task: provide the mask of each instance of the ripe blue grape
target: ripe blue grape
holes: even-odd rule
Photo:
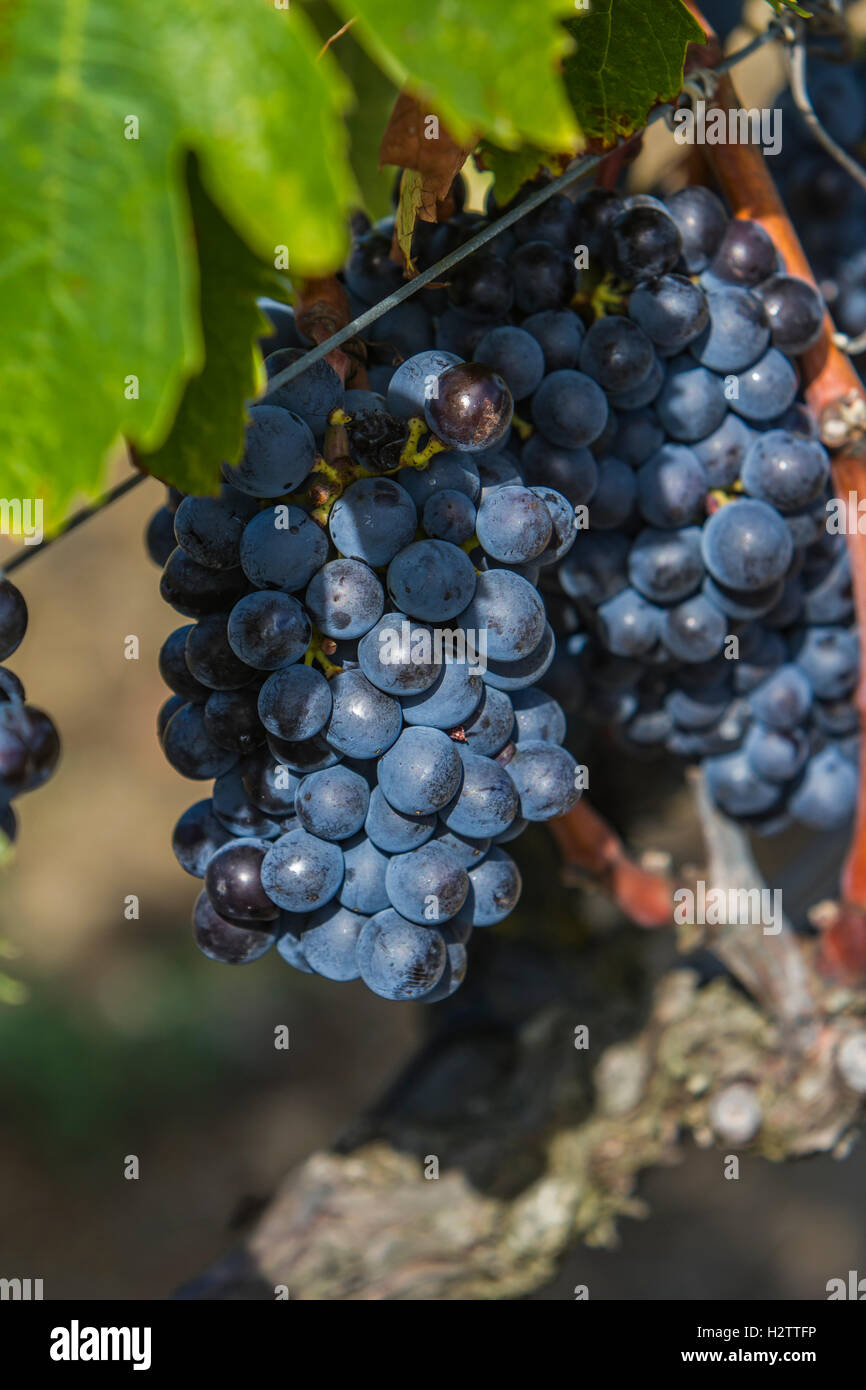
[[[270,670],[299,660],[307,650],[312,636],[310,617],[302,604],[290,595],[280,591],[261,590],[244,596],[233,608],[228,619],[227,636],[231,649],[246,666],[261,670]]]
[[[542,435],[553,444],[570,449],[591,444],[602,432],[607,421],[609,407],[605,393],[597,383],[583,372],[565,369],[548,373],[532,399],[532,419]]]
[[[220,747],[209,737],[204,722],[203,711],[201,705],[185,704],[169,720],[163,733],[162,746],[167,761],[181,775],[194,780],[206,780],[217,777],[231,769],[237,761],[238,753]]]
[[[535,338],[542,350],[546,373],[577,366],[581,343],[585,332],[581,320],[571,311],[563,309],[548,309],[531,314],[522,321],[521,328]]]
[[[539,432],[533,434],[524,447],[521,457],[521,465],[526,484],[530,487],[550,487],[560,493],[574,506],[587,503],[595,491],[598,480],[598,466],[591,452],[585,447],[571,449],[552,444]]]
[[[348,839],[360,830],[366,818],[370,794],[366,779],[342,764],[311,774],[303,778],[296,792],[295,811],[303,828],[322,839],[336,841]]]
[[[749,368],[738,376],[738,394],[730,399],[731,408],[751,423],[764,425],[786,411],[793,404],[798,388],[798,379],[796,370],[789,360],[775,347],[771,347]]]
[[[471,538],[475,530],[476,508],[465,494],[452,489],[445,489],[431,496],[424,505],[422,517],[422,526],[428,537],[449,542],[457,546],[462,545]]]
[[[316,436],[323,436],[330,413],[343,403],[344,391],[338,375],[326,361],[320,359],[287,384],[274,388],[269,385],[266,395],[267,406],[281,408],[302,418]],[[288,348],[271,353],[264,361],[269,381],[278,374],[301,359],[304,350]],[[265,495],[276,496],[281,491],[277,489]]]
[[[402,854],[418,848],[432,838],[437,826],[436,816],[432,813],[420,816],[410,816],[396,810],[389,804],[378,784],[371,793],[364,829],[368,837],[377,848],[390,854]]]
[[[677,225],[667,212],[652,206],[637,206],[623,210],[606,225],[603,236],[603,249],[606,260],[619,277],[631,282],[662,275],[673,270],[681,254],[682,244]]]
[[[363,478],[351,484],[333,506],[329,520],[329,532],[334,545],[343,556],[359,560],[374,568],[387,565],[401,549],[413,539],[417,528],[417,513],[413,500],[400,484],[388,478]]]
[[[457,919],[458,923],[469,923],[473,927],[486,927],[503,921],[513,910],[519,900],[522,889],[522,881],[519,869],[511,857],[501,849],[494,847],[481,863],[469,870],[469,889],[466,899]]]
[[[244,527],[256,510],[256,501],[231,487],[225,486],[218,497],[201,497],[189,496],[183,499],[174,516],[174,530],[177,542],[192,559],[207,568],[222,569],[237,567],[240,563],[240,540]]]
[[[577,287],[577,275],[572,257],[565,251],[539,239],[522,244],[509,258],[513,279],[515,305],[524,314],[534,314],[539,311],[563,309],[571,300]]]
[[[315,458],[315,440],[309,423],[291,408],[282,408],[282,403],[272,402],[251,407],[245,434],[244,452],[238,466],[223,464],[222,473],[225,480],[241,492],[257,498],[273,498],[295,490],[300,487],[312,468]],[[200,503],[205,499],[193,499]]]
[[[550,515],[542,500],[530,489],[517,486],[507,486],[498,489],[483,500],[478,510],[476,528],[479,540],[487,554],[508,564],[522,564],[540,555],[551,539],[552,527]],[[446,611],[441,616],[450,617],[455,615]]]
[[[305,605],[320,631],[327,636],[342,640],[362,637],[378,620],[384,611],[384,593],[381,583],[370,567],[359,560],[339,559],[325,564],[313,577],[306,590]]]
[[[790,513],[807,506],[821,495],[830,477],[829,455],[819,441],[782,429],[772,429],[756,436],[746,456],[742,470],[742,484],[749,494],[771,504],[783,513]]]
[[[172,552],[165,565],[160,582],[160,594],[164,601],[184,616],[196,618],[229,608],[246,589],[245,576],[240,568],[221,570],[208,569],[192,560],[181,547],[177,546]]]
[[[389,804],[406,815],[424,815],[440,811],[459,791],[463,774],[462,763],[454,744],[442,731],[427,727],[410,727],[403,730],[396,742],[382,757],[379,767],[379,784]]]
[[[525,579],[509,570],[493,569],[478,575],[473,600],[460,616],[460,626],[465,630],[477,633],[486,632],[488,658],[495,661],[516,662],[536,650],[545,630],[545,613],[544,606],[535,589]]]
[[[701,530],[694,525],[676,530],[646,528],[638,534],[628,554],[628,577],[635,589],[651,601],[664,604],[680,601],[696,591],[704,574],[704,567],[701,551]]]
[[[558,745],[541,741],[529,741],[518,746],[506,769],[516,788],[520,799],[520,814],[529,821],[544,821],[564,814],[574,806],[582,793],[577,783],[577,765],[572,756]]]
[[[261,883],[272,903],[288,912],[305,913],[314,911],[335,897],[342,883],[344,870],[343,852],[338,845],[325,841],[300,828],[289,831],[267,847],[261,866]]]
[[[702,553],[707,569],[719,583],[731,589],[747,590],[765,588],[783,578],[791,561],[793,546],[787,527],[778,512],[766,503],[758,500],[744,499],[728,503],[709,517],[702,534]]]
[[[377,757],[394,743],[400,733],[403,718],[399,702],[371,683],[361,670],[348,670],[336,675],[330,683],[333,707],[326,731],[328,743],[340,753],[356,758]]]
[[[619,392],[638,387],[646,380],[654,363],[655,355],[652,342],[637,321],[621,315],[611,315],[596,320],[588,330],[581,345],[579,361],[580,370],[598,382],[606,392]]]
[[[250,683],[255,677],[255,672],[239,658],[229,643],[226,613],[209,615],[200,619],[188,632],[185,645],[185,658],[187,666],[194,679],[209,690],[227,691],[240,689]]]
[[[444,664],[436,681],[430,689],[420,694],[402,698],[403,717],[407,725],[425,725],[445,730],[449,730],[470,720],[483,698],[484,684],[481,676],[469,661],[453,660]]]
[[[670,443],[665,445],[637,471],[637,498],[640,511],[651,526],[658,529],[683,527],[695,522],[702,516],[707,488],[707,478],[703,467],[693,450],[680,444]]]
[[[696,274],[705,269],[718,250],[724,237],[728,222],[728,218],[721,200],[710,189],[697,185],[690,185],[673,194],[666,202],[668,212],[675,222],[680,232],[682,247],[682,258],[688,275]]]
[[[389,861],[386,873],[386,889],[391,906],[407,920],[422,926],[443,923],[456,915],[464,903],[468,890],[468,875],[454,852],[434,838],[422,846],[407,853],[394,855]]]
[[[481,702],[470,719],[462,723],[460,730],[465,746],[472,752],[493,757],[503,749],[511,737],[514,726],[514,710],[512,701],[508,694],[485,683]]]
[[[210,739],[221,748],[240,754],[249,754],[265,742],[266,733],[257,714],[258,689],[254,686],[248,686],[240,690],[211,692],[204,706],[203,721],[205,731]]]
[[[277,505],[260,512],[245,526],[240,547],[242,569],[250,582],[258,588],[270,588],[292,591],[304,588],[318,569],[324,564],[328,554],[327,536],[305,511],[296,506]]]
[[[723,383],[720,377],[705,367],[696,364],[692,356],[684,355],[670,360],[656,406],[659,419],[671,439],[684,443],[690,443],[704,438],[720,426],[727,412]]]
[[[475,588],[475,570],[465,551],[444,540],[428,539],[414,542],[399,552],[390,563],[387,573],[387,588],[392,602],[399,611],[412,617],[442,623],[457,616],[471,601]],[[550,532],[550,521],[547,517],[548,536]]]
[[[515,400],[521,400],[531,395],[540,383],[545,373],[545,357],[541,346],[533,336],[523,328],[507,325],[500,325],[487,331],[476,346],[474,355],[477,361],[486,364],[502,377]]]
[[[445,942],[441,933],[428,927],[420,927],[408,921],[391,907],[372,916],[362,929],[357,942],[357,959],[361,977],[373,992],[388,1000],[409,1000],[419,998],[433,989],[441,978],[446,967],[447,955]]]
[[[433,631],[429,626],[410,619],[402,612],[387,612],[380,620],[360,641],[358,651],[360,667],[367,679],[378,688],[388,694],[401,696],[421,693],[432,686],[440,674],[442,662],[434,646]]]
[[[300,945],[304,960],[315,973],[327,979],[342,982],[358,979],[360,973],[356,955],[357,941],[367,918],[332,901],[309,916],[304,923],[300,938]]]
[[[765,309],[760,299],[746,290],[734,286],[708,292],[709,324],[691,345],[690,352],[700,364],[719,373],[734,373],[742,371],[753,364],[766,350],[770,341],[770,329]]]
[[[759,223],[746,219],[735,219],[728,224],[717,251],[710,263],[710,270],[718,279],[749,288],[765,280],[777,270],[778,259],[775,247],[770,236]]]
[[[344,861],[344,877],[338,893],[338,902],[351,910],[367,916],[377,913],[388,907],[389,901],[385,886],[385,878],[390,859],[364,833],[359,834],[341,845]]]
[[[709,314],[707,299],[703,292],[685,276],[668,274],[642,282],[631,294],[628,303],[629,315],[657,347],[666,353],[681,351],[702,333],[708,322]]]
[[[259,716],[266,730],[282,739],[295,742],[311,738],[325,727],[331,713],[332,705],[331,689],[322,674],[309,665],[294,665],[280,668],[267,678],[259,693],[258,704]]]

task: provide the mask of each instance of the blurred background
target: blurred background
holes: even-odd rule
[[[161,1299],[232,1247],[287,1170],[343,1131],[410,1059],[425,1026],[423,1006],[396,1006],[377,999],[359,983],[339,986],[292,971],[275,952],[247,968],[232,969],[205,960],[192,943],[189,920],[198,885],[175,864],[169,840],[177,816],[205,790],[178,777],[162,760],[155,736],[156,713],[166,694],[155,669],[159,646],[179,620],[158,598],[158,575],[143,551],[142,532],[163,491],[149,481],[16,574],[30,608],[29,634],[11,662],[33,702],[51,712],[65,741],[61,769],[46,789],[20,802],[20,842],[0,875],[0,1275],[42,1278],[46,1298]],[[744,1155],[738,1184],[724,1181],[720,1153],[689,1148],[680,1167],[648,1173],[639,1186],[651,1215],[621,1224],[619,1251],[573,1250],[555,1282],[534,1299],[572,1299],[575,1284],[588,1284],[592,1299],[823,1299],[828,1278],[866,1271],[866,1151],[861,1144],[844,1163],[826,1157],[781,1167]],[[693,813],[673,780],[663,802],[655,772],[645,785],[615,779],[595,798],[637,848],[670,848],[679,863],[700,860]],[[527,884],[514,929],[566,935],[587,914],[604,923],[613,911],[584,890],[560,886],[551,844],[540,828],[514,847]],[[725,33],[735,21],[741,5],[708,0],[706,14]],[[775,58],[768,52],[749,80],[765,91],[779,82]],[[290,1028],[290,1050],[274,1050],[276,1025]],[[134,893],[141,903],[138,920],[125,919],[125,899]],[[140,1159],[139,1180],[123,1177],[128,1155]],[[129,636],[139,638],[140,660],[124,659]],[[823,885],[804,883],[803,893],[820,896]]]

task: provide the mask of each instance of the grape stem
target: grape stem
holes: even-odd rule
[[[832,471],[835,494],[847,500],[852,493],[857,499],[857,520],[861,498],[866,500],[866,450],[862,424],[866,403],[864,387],[848,356],[836,344],[834,323],[827,312],[821,339],[799,359],[807,403],[820,425],[825,444],[833,450]],[[736,216],[753,220],[764,227],[781,253],[788,273],[815,284],[810,264],[779,195],[760,148],[750,144],[722,144],[705,146],[707,161]],[[841,892],[847,902],[866,909],[866,762],[861,755],[858,809],[854,834],[842,876]],[[866,613],[866,538],[855,528],[847,533],[857,618]],[[846,950],[840,945],[839,954],[845,956],[851,978],[866,973],[866,936],[858,930]],[[712,104],[725,110],[742,105],[730,75],[721,75]],[[861,663],[858,696],[861,730],[866,728],[866,643],[861,641]],[[693,0],[686,2],[704,28],[712,32]],[[844,914],[839,930],[844,931],[844,922],[855,922],[856,914]]]
[[[301,283],[294,306],[295,320],[300,333],[320,346],[351,321],[351,309],[346,291],[335,275],[311,279]],[[369,385],[365,366],[366,350],[360,339],[354,338],[346,342],[345,349],[335,346],[324,358],[337,373],[344,387],[366,389]]]
[[[583,796],[572,809],[563,816],[549,822],[549,827],[560,849],[563,865],[586,876],[611,897],[632,921],[643,927],[670,926],[673,918],[673,884],[667,875],[643,868],[630,857],[618,835]]]

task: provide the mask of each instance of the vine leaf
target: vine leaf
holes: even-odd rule
[[[671,100],[681,92],[686,48],[689,42],[703,43],[706,34],[680,0],[654,0],[650,6],[643,0],[596,0],[571,15],[565,26],[575,40],[575,49],[565,60],[565,84],[573,109],[587,140],[599,140],[605,148],[640,129],[654,105]]]
[[[480,167],[493,173],[497,203],[501,207],[508,203],[525,183],[532,180],[543,169],[547,169],[555,175],[562,173],[568,162],[568,155],[558,156],[552,155],[532,145],[527,145],[516,151],[506,150],[486,140],[482,140],[476,152],[476,160]]]
[[[439,118],[432,113],[425,113],[418,99],[407,92],[401,92],[397,98],[381,141],[380,163],[396,165],[404,170],[401,180],[394,236],[396,247],[406,269],[414,274],[411,253],[412,236],[416,220],[437,222],[440,206],[448,199],[451,185],[477,142],[473,134],[462,144],[454,139]]]
[[[411,253],[413,232],[417,218],[423,215],[424,205],[423,175],[417,170],[407,169],[402,173],[393,237],[394,243],[402,259],[405,270],[410,276],[414,276],[416,269]],[[424,220],[435,220],[433,217]]]
[[[188,187],[199,256],[200,279],[199,294],[205,353],[203,369],[187,383],[168,437],[156,451],[136,457],[139,467],[187,493],[215,493],[220,486],[220,462],[237,463],[243,450],[245,402],[255,397],[262,382],[256,343],[270,325],[255,301],[261,295],[285,297],[278,273],[255,257],[204,191],[196,161],[191,157],[188,166]]]
[[[556,151],[576,147],[580,134],[558,73],[572,43],[559,20],[574,13],[573,0],[513,0],[507,7],[497,0],[426,0],[337,0],[343,17],[358,16],[352,32],[394,82],[432,100],[457,141],[466,141],[474,131],[484,130],[498,143],[510,149],[527,140]]]
[[[122,7],[113,0],[58,0],[49,25],[37,0],[0,8],[0,138],[5,152],[3,217],[0,223],[0,285],[4,306],[0,338],[0,487],[5,494],[43,498],[47,528],[54,529],[78,494],[94,495],[101,489],[106,455],[122,434],[143,450],[156,449],[166,436],[186,380],[202,371],[204,346],[198,306],[195,246],[184,180],[184,148],[197,151],[207,193],[251,247],[274,263],[275,247],[287,245],[293,274],[334,268],[344,252],[346,215],[354,193],[341,120],[347,90],[329,53],[317,63],[318,43],[299,6],[288,13],[263,0],[131,0]]]
[[[381,168],[379,156],[380,141],[397,94],[397,87],[381,70],[354,36],[354,25],[335,41],[331,52],[352,89],[353,97],[346,116],[351,168],[362,195],[364,208],[374,220],[389,215],[392,210],[391,198],[396,171],[392,168]],[[335,35],[343,22],[335,6],[322,0],[311,0],[305,7],[323,43]]]

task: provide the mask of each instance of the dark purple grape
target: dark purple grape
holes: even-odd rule
[[[545,310],[561,309],[568,305],[576,292],[578,279],[572,256],[544,241],[538,240],[523,244],[513,253],[510,259],[516,305],[523,313],[532,314]]]
[[[678,226],[682,241],[682,256],[687,275],[696,274],[704,270],[717,251],[723,239],[728,222],[726,211],[720,199],[710,189],[697,185],[692,185],[680,190],[666,200],[668,212]]]
[[[511,274],[505,260],[485,250],[463,260],[450,272],[449,297],[452,304],[470,317],[487,321],[501,320],[507,315],[512,303],[514,292]]]
[[[145,544],[150,559],[161,569],[165,564],[177,544],[174,528],[174,511],[167,506],[161,506],[151,517],[145,532]]]
[[[0,703],[8,701],[22,701],[26,698],[24,685],[15,673],[0,665]]]
[[[211,740],[221,748],[245,755],[264,744],[267,735],[258,715],[258,688],[253,686],[240,690],[216,691],[210,693],[204,706],[204,729]]]
[[[198,618],[229,608],[246,590],[247,582],[241,569],[218,570],[208,569],[196,563],[178,545],[167,560],[160,583],[160,593],[165,602],[186,617]]]
[[[682,246],[680,234],[676,224],[666,212],[657,207],[639,205],[624,210],[608,223],[604,230],[603,249],[605,258],[616,275],[630,283],[666,274],[674,269],[680,257]]]
[[[754,292],[762,301],[770,326],[773,346],[789,355],[799,355],[815,344],[821,336],[826,312],[824,300],[818,291],[805,280],[778,273],[756,287]]]
[[[711,272],[722,280],[747,288],[757,285],[776,272],[778,265],[777,251],[769,235],[759,223],[746,219],[735,219],[729,223],[718,250],[710,265]]]
[[[197,802],[182,814],[175,826],[172,837],[172,849],[179,864],[188,874],[203,879],[208,864],[214,853],[232,839],[231,833],[218,821],[213,812],[212,802],[210,798]]]
[[[492,446],[504,437],[511,423],[514,401],[504,380],[481,363],[463,363],[446,370],[438,379],[438,394],[425,403],[425,416],[430,429],[451,448],[459,451],[480,450]]]
[[[205,875],[205,889],[209,900],[217,913],[236,923],[248,923],[274,921],[278,916],[278,908],[262,887],[261,866],[270,845],[263,839],[250,837],[233,840],[216,851],[208,863]]]
[[[0,661],[5,661],[16,650],[23,638],[27,628],[28,616],[26,603],[19,589],[10,580],[3,578],[0,582]]]
[[[205,956],[217,962],[234,965],[248,963],[261,957],[274,945],[278,932],[277,924],[270,926],[264,923],[259,927],[231,923],[218,914],[208,899],[206,893],[202,892],[197,899],[193,914],[194,936],[196,943]]]
[[[229,643],[227,627],[228,618],[226,612],[206,616],[193,625],[186,638],[185,655],[187,665],[194,678],[203,686],[210,690],[226,691],[239,689],[250,683],[257,673],[238,658]]]

